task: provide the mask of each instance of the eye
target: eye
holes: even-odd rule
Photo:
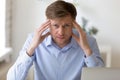
[[[71,26],[72,25],[68,24],[66,24],[62,27],[67,28]]]
[[[59,25],[55,24],[51,25],[55,28],[59,28]]]

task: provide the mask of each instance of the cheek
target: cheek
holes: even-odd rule
[[[67,35],[72,35],[72,29],[69,29],[65,31]]]
[[[55,29],[51,28],[50,27],[50,31],[51,35],[55,35],[56,31]]]

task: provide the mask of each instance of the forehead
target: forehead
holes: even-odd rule
[[[62,17],[49,20],[52,22],[50,23],[72,23],[73,20],[71,16],[64,16],[66,17]]]

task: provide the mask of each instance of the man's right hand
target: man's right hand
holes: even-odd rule
[[[42,24],[39,28],[36,29],[31,43],[27,51],[27,54],[30,56],[32,56],[34,52],[35,48],[39,47],[38,46],[45,38],[46,37],[51,34],[48,32],[47,33],[43,35],[43,32],[47,29],[49,28],[51,23],[50,24],[50,20],[47,20],[46,22]]]

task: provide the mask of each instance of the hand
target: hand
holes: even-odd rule
[[[32,56],[34,51],[37,46],[38,48],[38,46],[45,38],[46,37],[51,34],[48,32],[47,33],[43,35],[42,33],[47,29],[50,27],[50,20],[47,21],[41,25],[38,29],[37,28],[33,37],[33,39],[30,46],[27,51],[28,55],[31,56]]]
[[[92,50],[91,50],[87,40],[86,34],[82,29],[80,25],[75,21],[74,20],[73,25],[77,30],[79,34],[79,37],[77,36],[73,33],[72,35],[75,40],[76,40],[83,50],[85,52],[86,56],[88,56],[92,54]]]

